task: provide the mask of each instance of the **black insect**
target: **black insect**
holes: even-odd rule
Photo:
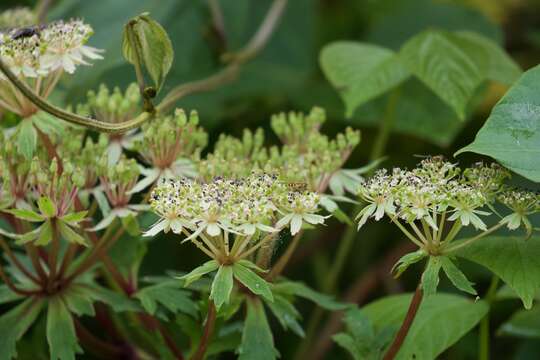
[[[15,40],[23,38],[27,38],[31,37],[35,35],[39,35],[40,33],[40,29],[37,25],[32,27],[28,27],[19,29],[12,35],[12,39]]]

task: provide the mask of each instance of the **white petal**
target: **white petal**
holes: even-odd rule
[[[257,228],[265,232],[276,232],[279,230],[277,229],[272,227],[264,224],[260,224],[260,223],[256,225]]]
[[[314,214],[304,214],[303,217],[304,220],[309,223],[314,225],[319,224],[323,224],[325,219],[325,217],[320,215]]]
[[[114,211],[112,212],[111,212],[104,218],[95,226],[94,227],[89,229],[89,231],[98,231],[103,229],[109,226],[117,216],[117,215]]]
[[[294,235],[300,231],[302,224],[302,216],[298,214],[294,214],[292,217],[291,222],[291,226],[290,231],[291,229],[291,235]]]
[[[294,214],[287,214],[276,223],[276,228],[280,229],[286,226],[291,220]]]
[[[109,145],[107,150],[108,154],[108,162],[109,166],[115,165],[118,161],[119,160],[122,153],[122,148],[120,142],[116,141],[112,141]]]
[[[126,193],[131,194],[132,194],[140,192],[145,189],[149,186],[153,184],[159,177],[160,173],[159,169],[152,169],[153,171],[146,174],[147,176],[137,183],[131,190]]]
[[[150,229],[143,233],[143,237],[153,237],[155,236],[162,231],[164,231],[168,224],[167,225],[167,221],[162,219],[152,226]]]
[[[209,223],[206,228],[206,232],[211,236],[219,236],[221,232],[221,230],[217,223]]]
[[[183,227],[183,222],[179,219],[174,219],[170,221],[170,226],[174,234],[179,234],[182,232],[184,225]]]
[[[255,233],[256,229],[255,225],[251,224],[244,224],[240,226],[239,230],[246,235],[252,235]]]

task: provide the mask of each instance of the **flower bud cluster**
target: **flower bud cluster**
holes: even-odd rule
[[[70,162],[62,162],[61,165],[56,157],[49,162],[36,157],[31,162],[30,176],[31,178],[31,186],[35,189],[37,197],[45,196],[51,200],[54,204],[57,212],[56,216],[61,217],[69,212],[77,195],[78,191],[83,185],[85,181],[83,172],[78,168],[74,167]]]
[[[176,161],[180,159],[188,159],[195,160],[199,159],[201,150],[207,145],[208,139],[208,135],[202,128],[198,126],[199,122],[198,114],[194,111],[188,117],[182,109],[176,109],[174,116],[159,117],[154,120],[143,125],[142,129],[143,133],[142,138],[134,143],[134,149],[139,152],[145,161],[149,164],[160,169],[171,169]],[[182,174],[174,174],[178,176]]]
[[[319,108],[315,108],[307,115],[300,113],[279,114],[273,117],[271,121],[272,128],[284,145],[264,148],[264,135],[261,129],[255,132],[245,131],[241,140],[222,135],[217,143],[213,154],[208,155],[207,159],[201,162],[199,169],[200,174],[203,179],[209,179],[220,174],[226,174],[230,176],[245,176],[250,172],[256,170],[279,173],[281,178],[289,182],[299,182],[306,183],[311,191],[323,192],[328,185],[333,174],[341,168],[353,149],[360,141],[360,132],[347,128],[345,134],[338,134],[334,140],[318,132],[325,119],[325,112]]]
[[[105,84],[101,84],[98,91],[90,90],[87,94],[86,103],[80,104],[77,108],[77,112],[83,115],[90,116],[100,121],[110,123],[117,123],[124,122],[133,118],[140,112],[140,108],[141,98],[139,89],[136,83],[131,83],[123,93],[118,86],[111,91]]]
[[[99,162],[97,172],[104,192],[113,208],[122,208],[128,205],[132,195],[131,191],[136,183],[140,173],[139,166],[136,160],[123,157],[114,165],[110,165],[107,156],[103,156]]]

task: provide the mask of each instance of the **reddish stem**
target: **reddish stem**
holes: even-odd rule
[[[192,356],[191,360],[202,360],[205,354],[211,337],[213,333],[215,324],[216,316],[216,309],[214,304],[212,300],[210,300],[208,306],[208,312],[206,322],[204,329],[203,335],[201,339],[196,353]]]
[[[400,349],[410,329],[420,306],[423,297],[423,293],[420,284],[416,290],[409,306],[407,313],[403,322],[392,344],[391,344],[384,357],[383,360],[393,360],[396,356]]]

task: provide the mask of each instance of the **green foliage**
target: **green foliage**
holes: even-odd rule
[[[82,352],[78,344],[77,338],[75,333],[75,329],[72,317],[64,301],[59,297],[54,297],[48,300],[47,323],[47,331],[46,329],[47,338],[50,350],[50,358],[53,360],[64,360],[75,359],[75,355]]]
[[[37,145],[37,132],[33,124],[32,120],[28,119],[28,120],[22,122],[19,128],[19,132],[17,141],[18,149],[19,153],[27,159],[31,159],[33,155]]]
[[[233,272],[233,266],[225,265],[221,265],[218,270],[214,279],[212,283],[210,295],[210,299],[213,300],[217,310],[219,311],[222,305],[228,303],[233,287],[234,283]]]
[[[154,82],[155,90],[158,91],[162,86],[167,75],[171,68],[173,61],[174,53],[171,41],[166,31],[158,22],[154,20],[147,14],[141,14],[128,22],[124,29],[122,47],[123,55],[130,63],[138,65],[143,65]]]
[[[239,356],[239,360],[250,360],[254,359],[267,360],[272,360],[277,358],[279,354],[274,345],[274,340],[266,315],[262,302],[256,298],[246,300],[247,315],[245,320],[241,344],[238,350]]]
[[[538,93],[539,89],[540,67],[536,66],[524,73],[520,79],[516,82],[502,99],[497,103],[483,127],[479,131],[473,143],[459,150],[456,155],[465,152],[474,152],[492,157],[508,168],[525,177],[537,182],[540,181],[540,172],[539,151],[540,137],[538,112],[539,100]]]
[[[536,306],[529,310],[520,310],[513,314],[507,321],[503,323],[499,329],[499,333],[505,335],[529,338],[540,338],[540,308]]]
[[[480,242],[469,245],[457,251],[456,255],[467,259],[487,267],[491,271],[499,277],[515,291],[521,299],[525,308],[530,309],[534,298],[540,288],[540,268],[539,264],[540,254],[540,239],[536,235],[527,240],[522,237],[514,236],[493,236],[484,239]]]
[[[442,263],[441,257],[437,256],[430,256],[425,270],[422,275],[421,285],[423,293],[425,297],[435,294],[439,283],[439,273],[441,269]]]
[[[463,273],[454,263],[449,257],[440,257],[442,268],[445,274],[455,287],[459,289],[472,295],[477,295],[477,291],[473,288],[472,284],[466,277]]]
[[[235,280],[236,279],[245,286],[253,293],[261,296],[272,303],[273,297],[268,283],[254,272],[247,267],[239,263],[235,263],[232,268]]]
[[[344,318],[345,328],[346,332],[339,333],[333,336],[333,340],[344,349],[346,349],[355,360],[375,360],[380,359],[384,352],[385,347],[389,344],[395,332],[394,327],[390,326],[382,330],[377,333],[374,328],[373,324],[363,311],[358,309],[351,309],[346,312]]]
[[[17,342],[34,322],[44,306],[43,301],[32,299],[28,299],[0,316],[0,341],[0,349],[3,349],[0,353],[0,359],[5,360],[9,360],[13,358],[17,355],[16,350],[16,344]]]
[[[412,326],[398,354],[396,359],[408,359],[429,360],[434,359],[468,332],[484,317],[488,310],[488,305],[482,301],[473,302],[460,296],[445,294],[435,294],[423,300]],[[406,313],[411,299],[411,295],[397,295],[383,298],[367,305],[362,310],[371,321],[376,331],[380,331],[388,327],[399,327]]]
[[[188,314],[192,316],[196,316],[198,309],[195,303],[190,297],[190,293],[186,290],[180,289],[180,284],[175,280],[167,280],[161,279],[159,283],[145,287],[138,291],[134,296],[140,300],[143,307],[150,314],[155,314],[158,308],[158,304],[161,305],[174,314],[181,312]]]
[[[309,300],[321,307],[333,311],[347,309],[350,305],[337,302],[330,296],[323,294],[317,292],[300,282],[290,281],[278,281],[272,288],[273,293],[279,293],[284,295],[293,296],[304,298]]]

